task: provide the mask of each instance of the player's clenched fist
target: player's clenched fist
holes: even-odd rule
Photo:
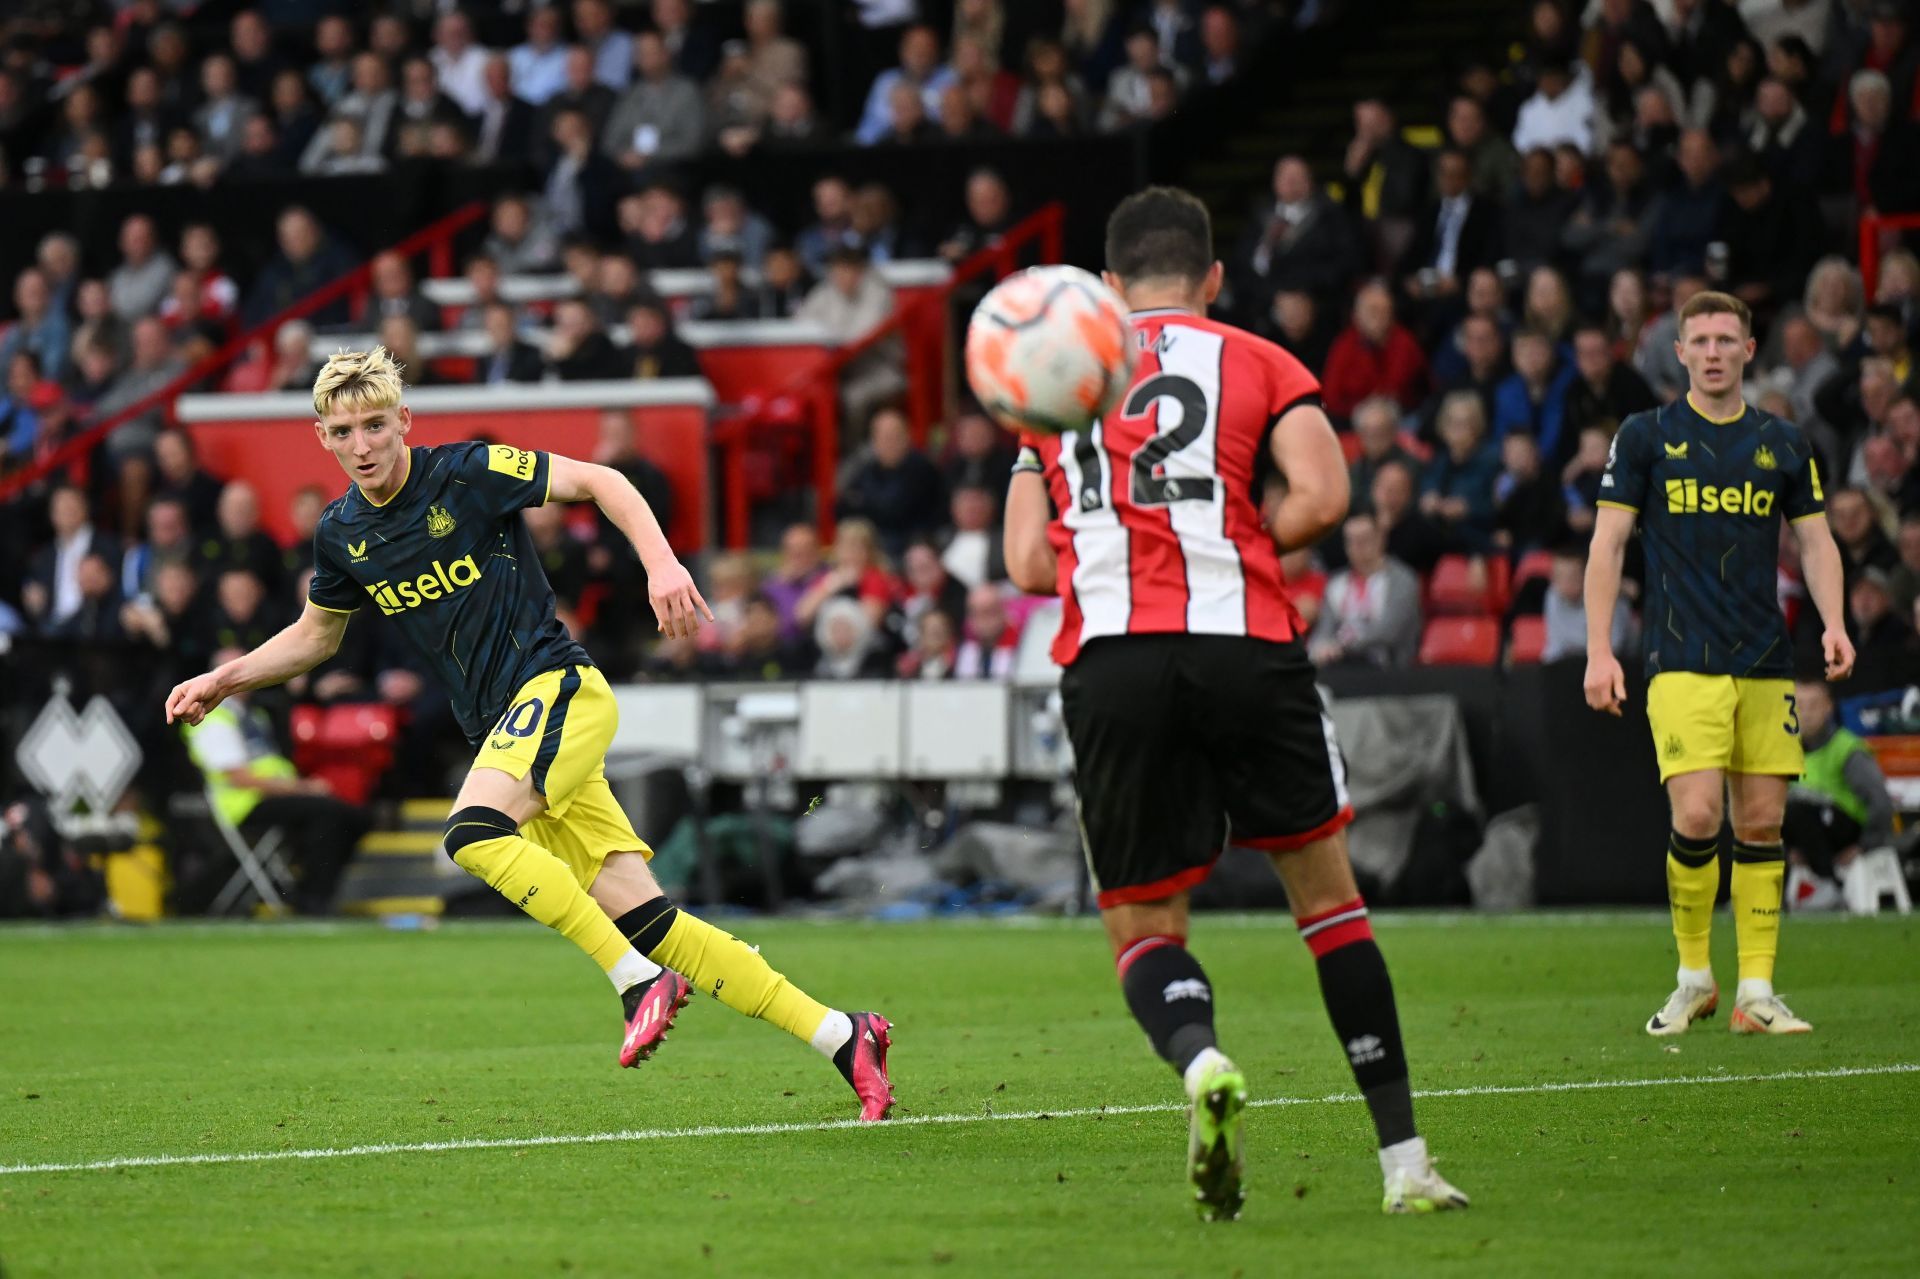
[[[684,566],[675,560],[656,568],[650,568],[648,574],[649,600],[656,614],[659,632],[669,638],[694,635],[698,631],[700,615],[704,614],[708,621],[714,621],[714,616]]]
[[[209,672],[174,686],[166,701],[166,712],[169,724],[182,721],[190,725],[196,725],[224,699],[218,690],[215,673]]]
[[[1626,699],[1623,670],[1616,657],[1609,653],[1590,655],[1583,684],[1586,700],[1591,708],[1618,716]]]

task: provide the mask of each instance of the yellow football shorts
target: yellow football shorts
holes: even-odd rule
[[[1793,681],[1782,678],[1746,678],[1685,672],[1655,674],[1649,686],[1647,712],[1659,761],[1661,782],[1682,773],[1711,769],[1739,773],[1797,777],[1803,772],[1803,755]]]
[[[482,743],[473,766],[502,770],[517,779],[531,776],[535,790],[546,798],[546,811],[523,826],[520,834],[559,857],[583,886],[591,886],[608,854],[636,850],[651,860],[653,850],[637,835],[605,779],[604,762],[618,722],[616,700],[603,674],[596,667],[581,665],[542,673],[523,685]]]

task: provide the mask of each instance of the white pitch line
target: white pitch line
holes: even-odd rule
[[[82,1162],[0,1165],[0,1176],[203,1165],[224,1165],[382,1155],[626,1143],[687,1138],[776,1135],[993,1122],[1054,1120],[1185,1112],[1184,1104],[1156,1103],[1044,1111],[903,1116],[880,1126],[849,1120],[814,1123],[772,1123],[648,1129],[512,1138],[480,1138],[433,1142],[368,1144],[345,1147],[178,1155],[129,1156]],[[1705,1075],[1417,1090],[1412,1095],[1422,1100],[1800,1080],[1818,1080],[1920,1073],[1920,1063],[1894,1063],[1885,1065],[1739,1075]],[[1250,1102],[1256,1108],[1349,1103],[1362,1100],[1357,1094],[1340,1093],[1314,1097],[1274,1097]]]

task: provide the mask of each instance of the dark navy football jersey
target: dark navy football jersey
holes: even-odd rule
[[[351,613],[371,600],[436,670],[451,697],[456,718],[471,742],[480,740],[526,681],[546,671],[592,661],[557,619],[555,599],[519,510],[544,504],[550,487],[550,455],[501,445],[465,443],[410,449],[410,471],[397,494],[377,506],[356,485],[324,511],[315,530],[311,604],[332,612]]]
[[[1647,672],[1689,672],[1759,678],[1792,677],[1791,650],[1777,595],[1780,521],[1823,517],[1825,500],[1810,447],[1797,427],[1750,406],[1729,422],[1705,418],[1683,397],[1672,404],[1628,417],[1615,437],[1600,491],[1600,504],[1636,512],[1644,543],[1647,584],[1643,626]]]

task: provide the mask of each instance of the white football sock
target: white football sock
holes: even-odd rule
[[[1232,1068],[1232,1062],[1216,1048],[1210,1047],[1202,1050],[1189,1065],[1184,1073],[1184,1089],[1191,1100],[1197,1095],[1200,1082],[1208,1072],[1216,1067]]]
[[[1709,989],[1714,987],[1714,979],[1711,969],[1693,969],[1682,966],[1677,971],[1677,985]]]
[[[810,1039],[812,1047],[830,1060],[850,1039],[853,1033],[853,1025],[847,1013],[836,1010],[830,1010]]]
[[[1379,1161],[1383,1176],[1390,1175],[1397,1168],[1405,1168],[1411,1171],[1423,1172],[1430,1166],[1430,1157],[1424,1137],[1416,1136],[1379,1150]]]
[[[629,989],[659,975],[664,969],[632,948],[607,973],[617,992],[623,994]]]
[[[1743,979],[1739,981],[1736,1002],[1742,1004],[1758,1000],[1771,999],[1774,995],[1773,985],[1769,979]]]

